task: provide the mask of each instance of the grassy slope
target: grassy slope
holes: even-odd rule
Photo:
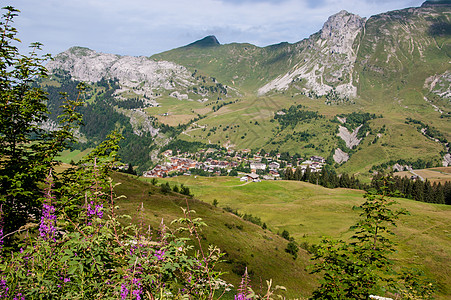
[[[233,44],[220,45],[213,47],[183,47],[151,56],[157,60],[166,60],[173,61],[193,70],[199,70],[216,78],[221,82],[234,87],[243,92],[249,92],[253,93],[258,88],[276,77],[281,73],[289,70],[293,63],[292,59],[296,54],[296,50],[301,47],[300,43],[294,44],[284,43],[263,48],[249,44],[231,43]]]
[[[251,275],[253,288],[258,290],[262,281],[264,285],[265,280],[272,279],[274,283],[285,286],[288,290],[286,294],[289,298],[309,295],[313,289],[317,281],[315,277],[309,274],[304,268],[309,264],[309,256],[304,250],[300,250],[299,257],[295,260],[284,251],[287,241],[268,230],[264,230],[254,224],[244,221],[232,214],[228,213],[221,209],[200,201],[188,199],[189,208],[196,211],[195,217],[201,217],[209,226],[203,229],[201,236],[205,239],[201,242],[206,246],[210,244],[216,245],[227,254],[226,259],[230,262],[222,264],[221,268],[228,273],[222,277],[236,286],[240,283],[240,277],[231,270],[246,264]],[[144,223],[156,229],[162,220],[168,225],[172,220],[183,216],[180,207],[186,207],[185,198],[179,194],[163,195],[158,192],[159,189],[145,182],[137,180],[124,174],[113,174],[114,181],[123,183],[117,187],[117,193],[126,195],[128,199],[119,201],[120,213],[136,216],[137,209],[143,202],[144,208]],[[132,222],[138,222],[137,217],[133,217]],[[152,195],[147,194],[151,191]],[[228,228],[225,224],[232,228]]]
[[[337,238],[346,238],[349,234],[349,226],[355,223],[358,217],[358,212],[352,210],[352,206],[359,205],[363,202],[363,192],[354,190],[340,189],[328,189],[302,182],[284,181],[268,181],[243,185],[237,178],[219,178],[187,177],[186,176],[167,179],[171,182],[183,183],[189,187],[198,199],[211,203],[216,198],[219,202],[219,206],[229,206],[243,213],[250,213],[261,218],[275,232],[287,229],[297,242],[317,243],[322,235],[328,235]],[[410,216],[403,216],[395,229],[399,252],[395,256],[395,261],[401,265],[416,267],[422,269],[439,283],[440,289],[440,298],[445,299],[451,295],[451,288],[448,283],[451,279],[451,272],[447,264],[451,259],[451,226],[449,222],[451,215],[451,207],[443,205],[435,205],[403,199],[399,199],[399,207],[404,207],[410,212]]]

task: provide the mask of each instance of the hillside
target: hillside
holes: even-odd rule
[[[238,179],[229,177],[209,178],[180,176],[167,180],[172,184],[183,184],[189,187],[197,198],[208,203],[213,203],[214,199],[218,199],[219,207],[230,207],[239,211],[259,217],[275,232],[281,232],[286,229],[301,246],[311,245],[319,242],[322,236],[329,236],[346,239],[350,234],[350,228],[356,221],[360,212],[352,209],[364,202],[362,191],[345,189],[329,189],[307,183],[288,181],[266,181],[258,183],[251,183],[243,185]],[[394,261],[397,266],[408,266],[421,269],[438,283],[440,299],[447,299],[451,294],[449,283],[451,276],[447,261],[451,260],[451,238],[449,234],[451,227],[449,223],[451,216],[451,207],[444,205],[437,205],[418,202],[412,200],[398,199],[398,207],[403,207],[409,211],[409,215],[402,217],[397,223],[395,240],[398,250],[394,257]]]
[[[195,217],[201,217],[208,225],[201,234],[204,245],[213,244],[219,246],[226,254],[226,263],[221,266],[229,273],[223,276],[236,286],[240,279],[239,274],[246,265],[251,272],[254,286],[259,285],[261,280],[272,278],[274,283],[287,287],[289,297],[308,296],[317,283],[317,278],[307,273],[305,269],[309,264],[309,254],[304,250],[319,242],[322,236],[329,236],[346,239],[350,233],[349,227],[356,222],[360,212],[352,208],[363,203],[363,191],[340,189],[329,189],[301,182],[283,181],[243,184],[234,178],[208,178],[183,176],[167,180],[171,186],[183,184],[189,187],[195,195],[194,199],[188,199],[188,206],[196,211]],[[451,293],[448,283],[451,277],[446,263],[451,258],[450,239],[449,233],[451,229],[448,221],[451,216],[450,207],[399,199],[399,206],[407,209],[411,214],[401,218],[397,223],[395,242],[398,250],[394,258],[395,268],[407,266],[421,269],[430,277],[437,282],[439,290],[437,299],[446,299]],[[158,227],[162,219],[168,224],[172,220],[182,216],[180,207],[186,207],[186,197],[175,193],[167,195],[160,194],[158,187],[122,174],[113,174],[114,181],[123,183],[118,186],[117,193],[126,195],[127,199],[119,201],[120,211],[134,216],[143,202],[144,210],[143,218],[145,226]],[[274,234],[286,229],[301,247],[297,260],[284,251],[287,241]],[[222,207],[229,207],[243,214],[251,214],[267,224],[267,230],[239,218],[235,215],[225,211]],[[219,201],[217,208],[210,204],[215,199]]]
[[[305,269],[309,263],[309,255],[301,248],[295,261],[290,254],[284,251],[288,241],[268,230],[264,230],[259,226],[243,220],[232,214],[204,202],[174,193],[166,195],[159,193],[160,188],[120,173],[113,173],[113,180],[121,183],[117,188],[116,193],[120,195],[126,195],[127,199],[118,201],[119,213],[135,216],[142,203],[144,210],[142,217],[144,221],[144,227],[158,228],[163,219],[168,226],[172,220],[183,217],[181,208],[186,208],[188,204],[190,209],[195,211],[193,218],[201,218],[207,225],[200,234],[203,246],[216,245],[226,254],[225,261],[220,267],[227,273],[222,277],[238,288],[246,266],[251,276],[252,286],[255,290],[266,287],[265,280],[273,279],[274,284],[285,286],[288,290],[285,294],[291,298],[309,295],[317,284],[317,277],[309,274]],[[131,222],[138,222],[136,216]]]
[[[216,37],[210,36],[185,46],[149,57],[129,57],[98,53],[89,49],[74,47],[58,55],[47,66],[54,75],[45,85],[66,89],[61,83],[66,77],[91,83],[92,89],[86,100],[93,106],[103,105],[97,114],[110,110],[123,118],[121,127],[137,136],[148,135],[147,140],[139,145],[139,158],[123,154],[124,159],[143,170],[158,161],[157,155],[160,149],[172,139],[180,139],[190,142],[203,141],[207,144],[227,145],[236,150],[247,148],[290,152],[305,156],[320,155],[329,158],[330,165],[340,172],[358,173],[365,177],[388,162],[406,161],[411,165],[418,163],[425,167],[448,165],[451,124],[449,120],[451,112],[451,78],[448,65],[451,54],[450,27],[450,4],[435,3],[420,7],[388,12],[365,19],[346,11],[341,11],[329,18],[320,31],[303,40],[293,44],[285,43],[262,47],[244,43],[221,44]],[[287,116],[298,120],[285,127],[276,116],[292,108],[299,110]],[[353,113],[361,114],[368,113],[378,116],[358,123],[351,117]],[[297,118],[305,111],[316,111],[320,117],[312,119]],[[131,149],[138,139],[131,137],[124,144]],[[86,136],[87,130],[82,128],[81,132],[89,142],[96,135]],[[104,81],[109,80],[116,82],[105,89]],[[113,122],[105,128],[116,128]]]

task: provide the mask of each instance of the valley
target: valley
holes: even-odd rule
[[[0,298],[129,299],[264,299],[271,299],[273,289],[288,299],[367,299],[373,294],[400,299],[449,299],[451,292],[451,121],[451,3],[447,0],[425,1],[421,6],[389,11],[365,18],[343,9],[327,18],[320,30],[295,43],[284,42],[262,47],[247,43],[222,44],[214,35],[150,56],[133,56],[105,53],[75,45],[51,58],[21,55],[15,46],[17,30],[10,25],[19,12],[10,6],[3,8],[0,60],[0,153]],[[252,295],[248,283],[259,296]]]
[[[237,151],[245,149],[285,152],[304,156],[319,155],[329,160],[328,164],[340,173],[356,174],[363,180],[369,180],[375,170],[388,170],[400,161],[417,168],[448,166],[451,136],[449,62],[451,47],[448,33],[433,29],[450,19],[448,6],[426,5],[421,7],[404,9],[373,16],[366,20],[344,10],[330,17],[324,24],[322,30],[297,43],[282,43],[265,47],[235,43],[222,45],[213,35],[185,46],[148,57],[129,57],[99,53],[86,48],[74,47],[58,55],[46,66],[53,74],[48,83],[65,90],[62,80],[86,81],[92,85],[92,91],[88,92],[86,102],[93,104],[103,102],[103,106],[121,119],[120,123],[112,122],[105,127],[111,129],[131,126],[135,135],[149,135],[145,142],[136,142],[134,136],[126,137],[124,144],[133,145],[141,154],[131,156],[129,152],[122,151],[122,158],[141,172],[159,163],[156,153],[172,139],[216,145]],[[81,136],[93,141],[98,140],[99,134],[87,127],[98,126],[94,123],[81,130]],[[316,113],[315,117],[306,117],[306,113]]]
[[[207,242],[218,246],[227,253],[228,262],[222,266],[228,273],[224,277],[235,285],[241,280],[234,267],[240,262],[245,263],[252,272],[252,283],[273,278],[274,283],[283,285],[288,288],[287,296],[291,297],[309,294],[314,287],[317,278],[306,271],[306,267],[311,264],[307,250],[321,240],[322,236],[331,236],[337,239],[348,239],[351,233],[349,227],[354,224],[358,217],[360,211],[353,209],[364,201],[362,191],[347,189],[329,189],[303,182],[289,181],[270,181],[254,182],[244,185],[236,178],[222,177],[180,176],[167,179],[158,179],[158,185],[168,181],[171,187],[183,185],[189,187],[196,200],[189,200],[189,207],[209,225],[203,231]],[[424,203],[403,199],[396,199],[399,207],[407,209],[410,213],[400,219],[395,230],[395,240],[398,250],[394,255],[395,268],[408,267],[419,268],[436,281],[439,289],[436,299],[446,299],[451,292],[447,283],[451,275],[446,263],[451,257],[449,245],[451,231],[448,220],[451,216],[450,206]],[[157,227],[162,218],[169,220],[179,217],[181,213],[180,207],[186,207],[185,200],[174,193],[165,196],[155,191],[155,186],[149,184],[150,179],[140,179],[141,183],[126,175],[116,174],[114,180],[122,183],[116,192],[127,195],[127,199],[120,202],[121,212],[132,214],[142,202],[144,206],[146,224]],[[274,234],[287,230],[300,247],[298,259],[294,260],[283,250],[286,241]],[[246,214],[258,218],[268,226],[266,230],[229,212],[235,211],[242,216]],[[153,190],[152,195],[147,196],[147,190]],[[265,262],[259,261],[263,256]]]

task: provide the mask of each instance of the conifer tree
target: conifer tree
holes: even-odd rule
[[[389,256],[394,250],[394,244],[390,237],[392,233],[391,228],[396,222],[399,216],[406,213],[404,209],[394,210],[389,207],[396,203],[388,198],[384,188],[385,184],[381,184],[382,192],[378,194],[369,192],[365,195],[366,201],[359,207],[361,211],[360,220],[351,229],[355,230],[350,242],[338,241],[328,238],[324,238],[321,244],[316,247],[313,258],[316,262],[312,269],[312,273],[320,273],[324,275],[321,284],[313,294],[313,299],[368,299],[371,293],[380,292],[382,286],[393,286],[394,281],[391,272],[391,261]]]

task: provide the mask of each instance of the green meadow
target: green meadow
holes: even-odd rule
[[[196,198],[207,203],[213,203],[215,198],[218,202],[218,207],[231,207],[241,213],[251,214],[261,218],[272,232],[277,233],[287,229],[300,245],[309,245],[319,242],[322,236],[330,236],[334,238],[347,239],[352,232],[348,228],[358,220],[359,211],[354,208],[364,202],[364,191],[344,189],[329,189],[303,182],[289,181],[266,181],[244,184],[236,178],[224,177],[215,177],[209,178],[196,176],[182,176],[163,180],[170,182],[171,186],[183,184],[189,187]],[[394,239],[397,244],[397,251],[394,256],[395,268],[403,266],[419,268],[436,281],[439,287],[441,299],[445,299],[451,295],[451,288],[448,283],[451,279],[451,272],[447,262],[451,261],[451,225],[449,221],[451,217],[451,206],[430,204],[403,199],[396,199],[398,203],[395,207],[408,209],[409,215],[401,217],[395,229]]]

